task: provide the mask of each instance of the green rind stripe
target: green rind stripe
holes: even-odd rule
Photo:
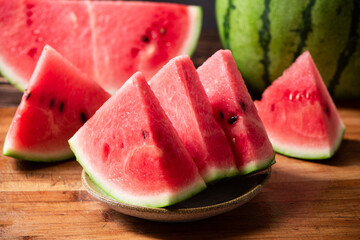
[[[270,64],[269,51],[269,47],[271,40],[271,36],[270,25],[271,23],[269,18],[270,8],[270,4],[271,0],[264,0],[264,5],[265,7],[263,12],[261,16],[262,24],[262,25],[259,31],[259,36],[260,46],[262,47],[263,51],[263,57],[261,61],[260,61],[264,68],[264,72],[263,73],[262,78],[265,84],[265,86],[269,86],[271,83],[269,69]]]
[[[294,54],[293,62],[294,61],[295,61],[297,57],[301,54],[303,50],[306,46],[306,41],[308,37],[308,35],[312,30],[312,11],[313,7],[315,4],[316,0],[310,0],[307,5],[302,15],[303,23],[302,29],[300,29],[299,33],[300,37],[300,41]]]
[[[235,9],[235,5],[233,4],[233,0],[228,0],[228,7],[224,16],[223,29],[224,42],[225,48],[230,48],[229,38],[230,26],[230,15],[233,9]]]
[[[339,84],[340,78],[342,73],[345,69],[350,61],[350,60],[352,56],[356,51],[357,44],[359,37],[359,35],[357,31],[359,22],[360,7],[359,0],[353,0],[353,9],[351,19],[350,29],[347,42],[345,47],[341,53],[337,62],[337,65],[336,70],[334,74],[329,83],[328,88],[329,92],[333,97],[334,95],[336,86]]]

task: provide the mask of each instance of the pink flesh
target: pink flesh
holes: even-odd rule
[[[202,181],[195,164],[181,142],[159,103],[140,72],[132,76],[126,84],[110,98],[86,124],[75,134],[76,145],[83,152],[78,159],[94,180],[99,179],[105,180],[114,190],[119,189],[135,195],[157,195],[167,191],[175,192],[189,186],[197,181]],[[95,169],[92,173],[90,169]]]
[[[309,52],[304,52],[295,62],[292,66],[288,69],[263,93],[262,100],[256,103],[259,113],[269,134],[270,139],[285,146],[297,146],[312,151],[316,151],[322,148],[331,148],[338,142],[339,134],[343,125],[333,102],[326,88]]]
[[[269,165],[274,155],[273,149],[263,125],[260,119],[240,73],[237,68],[234,60],[229,50],[219,50],[202,65],[198,69],[199,76],[212,106],[215,118],[221,125],[224,130],[230,144],[237,160],[237,165],[240,171],[244,169],[253,162],[258,162],[262,165]]]
[[[33,74],[28,87],[24,94],[6,138],[11,138],[12,148],[14,151],[23,152],[29,155],[34,154],[46,155],[51,154],[55,156],[66,152],[70,155],[71,151],[67,141],[83,124],[110,96],[96,83],[87,79],[80,71],[53,49],[47,46],[44,50]]]
[[[59,1],[46,1],[30,0],[20,1],[16,0],[12,1],[2,0],[0,4],[0,10],[2,17],[0,20],[1,35],[0,40],[0,52],[9,65],[14,67],[13,71],[20,75],[28,82],[44,46],[48,44],[53,47],[74,64],[90,76],[94,75],[92,38],[92,34],[89,23],[88,11],[85,2]]]
[[[16,0],[0,0],[0,51],[5,64],[12,67],[12,71],[21,78],[21,86],[26,86],[42,50],[45,44],[49,44],[90,77],[94,78],[103,88],[112,93],[117,89],[136,71],[141,70],[148,79],[164,64],[179,53],[183,46],[184,40],[188,38],[189,20],[188,6],[175,4],[116,1],[90,1]]]
[[[213,117],[210,104],[195,68],[192,62],[188,56],[181,56],[173,59],[162,68],[149,82],[151,87],[178,133],[185,146],[197,165],[202,176],[205,177],[214,169],[220,170],[229,169],[236,169],[235,160],[232,152],[224,133],[219,125]]]
[[[114,90],[122,85],[135,71],[139,70],[145,75],[146,79],[150,79],[162,66],[179,53],[182,44],[187,37],[187,30],[189,27],[189,19],[188,10],[185,5],[165,4],[156,4],[148,2],[126,2],[122,1],[114,2],[105,2],[95,2],[91,4],[91,15],[95,40],[94,44],[97,73],[98,78],[103,80],[102,84],[108,89],[113,88]],[[113,80],[117,79],[117,83]]]

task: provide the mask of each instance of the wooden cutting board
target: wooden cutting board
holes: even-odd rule
[[[293,159],[277,155],[270,180],[261,193],[246,204],[228,213],[197,222],[172,224],[152,222],[123,215],[112,210],[92,197],[83,189],[80,178],[82,168],[75,160],[49,164],[28,162],[7,157],[0,155],[0,239],[169,239],[289,239],[293,238],[310,239],[359,239],[360,235],[360,108],[339,107],[339,111],[347,128],[344,140],[337,154],[332,159],[323,161],[308,161]],[[2,148],[6,133],[16,109],[12,107],[2,107],[0,111],[0,147]]]

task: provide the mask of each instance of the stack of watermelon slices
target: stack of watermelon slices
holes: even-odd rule
[[[161,69],[148,83],[141,72],[135,73],[112,97],[95,82],[86,78],[79,70],[50,46],[46,46],[43,51],[33,74],[28,88],[24,94],[5,141],[3,154],[32,161],[56,161],[66,159],[75,155],[78,161],[93,181],[110,196],[120,201],[142,206],[159,207],[171,205],[190,197],[204,189],[208,183],[227,177],[254,172],[268,167],[273,163],[274,153],[261,122],[255,111],[241,111],[243,101],[249,109],[255,109],[241,77],[238,71],[227,71],[227,66],[234,70],[235,64],[230,52],[221,50],[209,59],[203,66],[221,72],[217,79],[225,84],[206,84],[200,67],[197,72],[189,56],[179,56],[174,58]],[[220,106],[225,115],[229,112],[237,114],[237,120],[228,125],[221,124],[224,119],[214,118],[213,112],[214,106]],[[214,98],[203,88],[203,83],[209,88],[220,88],[214,91],[221,94],[220,89],[233,95],[220,103],[215,103]],[[241,140],[243,144],[229,144],[227,139]],[[253,151],[249,146],[260,146],[262,151]],[[240,94],[242,101],[234,101],[236,94]],[[245,124],[248,120],[256,125]],[[239,83],[242,87],[234,90]],[[240,155],[249,150],[250,154]]]
[[[202,84],[201,78],[206,76],[199,74],[188,56],[180,56],[172,59],[147,83],[140,72],[132,76],[94,115],[69,141],[70,145],[78,160],[92,180],[111,197],[122,202],[151,207],[163,207],[179,202],[201,191],[209,183],[226,177],[254,172],[268,167],[273,163],[274,153],[263,126],[249,95],[241,92],[247,91],[238,71],[227,71],[226,67],[230,65],[230,69],[234,70],[236,66],[230,52],[221,50],[204,64],[217,73],[219,65],[222,72],[218,79],[225,84],[208,84],[209,88],[220,88],[232,97],[223,96],[223,101],[215,104],[226,114],[230,111],[237,119],[226,126],[216,121],[213,114],[214,98],[208,96]],[[240,92],[241,102],[233,101]],[[250,111],[244,111],[241,103],[245,104]],[[228,140],[236,138],[234,144],[229,145]],[[233,90],[238,83],[242,88]],[[240,154],[247,151],[251,152],[245,156]]]

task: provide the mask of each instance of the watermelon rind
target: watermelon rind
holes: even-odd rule
[[[247,164],[240,169],[239,170],[241,175],[245,175],[259,171],[263,170],[271,166],[275,163],[275,151],[273,155],[271,158],[261,161],[253,161]]]
[[[179,55],[183,54],[187,54],[190,56],[193,54],[196,48],[201,33],[202,25],[203,14],[201,6],[190,5],[188,8],[190,19],[191,26],[189,29],[188,37],[185,42],[183,48],[180,52]]]
[[[11,69],[3,60],[0,55],[0,76],[4,77],[7,81],[17,89],[23,92],[24,92],[28,83],[23,80],[25,79],[22,78],[13,71]]]
[[[272,143],[275,152],[276,152],[283,155],[294,158],[312,160],[323,160],[331,158],[339,148],[346,130],[345,125],[342,124],[342,125],[338,134],[337,140],[336,140],[331,148],[321,149],[316,148],[312,149],[306,148],[302,148],[299,146],[290,146],[285,143],[280,143],[273,139],[270,139]]]
[[[140,206],[158,208],[167,206],[175,204],[185,200],[195,195],[205,189],[207,187],[204,183],[201,178],[188,187],[184,189],[180,192],[174,193],[170,192],[159,195],[153,196],[149,195],[145,196],[135,196],[130,194],[125,191],[121,193],[115,194],[111,187],[107,187],[107,183],[102,181],[96,175],[96,169],[92,169],[90,165],[86,164],[86,155],[81,151],[81,147],[77,145],[78,139],[77,141],[76,135],[68,141],[71,148],[75,155],[77,160],[83,168],[88,175],[91,180],[107,195],[115,200],[128,204]]]
[[[232,168],[222,169],[214,168],[210,170],[209,169],[205,176],[203,176],[203,178],[206,182],[207,183],[213,183],[221,179],[226,178],[230,178],[239,175],[239,170],[236,168]]]

